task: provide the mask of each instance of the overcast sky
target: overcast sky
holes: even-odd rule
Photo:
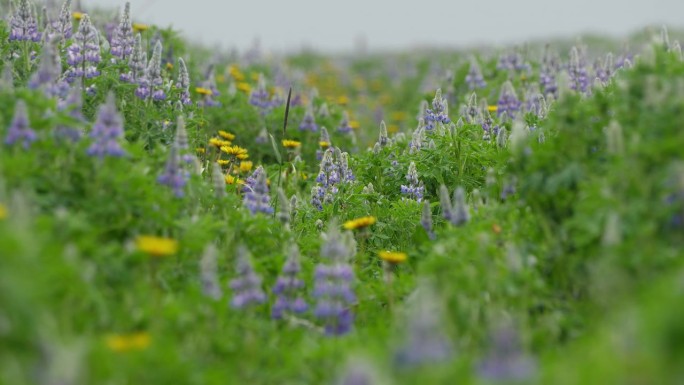
[[[615,35],[624,35],[646,25],[663,24],[684,27],[684,0],[472,0],[468,1],[458,0],[344,0],[338,1],[310,0],[131,0],[132,13],[135,21],[154,23],[163,26],[172,26],[189,38],[209,44],[219,44],[226,48],[248,48],[257,37],[265,49],[282,50],[297,49],[304,46],[331,51],[351,50],[360,36],[364,36],[369,48],[398,49],[423,44],[442,46],[469,45],[479,43],[497,44],[522,42],[528,39],[550,37],[571,37],[583,32],[597,32]],[[84,5],[101,5],[122,6],[125,0],[82,0]]]

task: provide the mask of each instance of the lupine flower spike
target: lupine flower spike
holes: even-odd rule
[[[65,0],[61,8],[58,20],[53,23],[53,28],[61,35],[64,40],[70,39],[73,33],[73,29],[71,9],[71,0]]]
[[[58,102],[58,110],[64,110],[69,109],[69,116],[80,123],[85,123],[86,120],[82,112],[83,107],[82,94],[82,89],[79,87],[72,87],[69,91],[68,95],[65,100]],[[76,143],[82,137],[82,129],[70,126],[60,125],[56,127],[55,132],[56,136],[61,139],[66,139]]]
[[[236,265],[236,278],[230,281],[230,287],[234,293],[230,305],[236,309],[243,309],[266,302],[266,296],[261,287],[262,279],[255,271],[252,265],[251,256],[248,250],[244,245],[240,245],[237,250]]]
[[[425,124],[425,131],[431,131],[435,128],[437,123],[446,124],[450,123],[450,120],[448,116],[448,107],[447,100],[442,97],[441,89],[437,89],[435,96],[432,102],[432,108],[427,108],[424,120]]]
[[[415,162],[411,162],[406,177],[408,184],[406,185],[401,185],[401,193],[407,196],[407,198],[419,202],[423,199],[424,187],[422,183],[418,179],[418,175],[416,167]]]
[[[509,80],[503,84],[500,94],[497,106],[497,112],[500,117],[505,114],[509,117],[513,117],[517,114],[521,107],[521,103],[511,82]]]
[[[212,173],[211,177],[212,183],[216,197],[220,199],[226,196],[225,185],[225,179],[220,165],[215,161],[212,166]]]
[[[478,368],[478,372],[481,377],[488,380],[497,381],[525,382],[530,379],[536,373],[536,362],[522,351],[517,333],[510,327],[499,329],[494,335],[492,341],[492,347],[490,353],[480,364]]]
[[[348,333],[351,329],[354,317],[350,307],[357,300],[352,288],[354,273],[349,262],[354,252],[350,247],[353,243],[353,236],[349,232],[341,234],[336,221],[332,221],[329,226],[329,230],[324,237],[321,249],[322,262],[316,267],[314,289],[313,294],[317,301],[314,313],[316,317],[324,322],[326,335],[342,335]]]
[[[132,24],[130,16],[130,2],[126,2],[120,20],[119,24],[114,31],[110,45],[110,51],[113,56],[119,59],[124,60],[130,57],[133,52],[135,41],[133,34]]]
[[[472,91],[477,89],[486,87],[486,83],[483,76],[479,65],[476,58],[471,58],[471,64],[470,69],[467,75],[465,80],[468,85],[470,90]]]
[[[110,93],[107,98],[106,102],[99,108],[97,119],[93,127],[90,135],[93,140],[93,142],[87,151],[88,155],[103,158],[106,156],[119,157],[124,156],[126,153],[118,142],[124,135],[123,121],[117,110],[115,102],[114,94]]]
[[[162,87],[163,85],[163,81],[161,73],[161,64],[162,46],[161,41],[157,41],[154,48],[152,56],[149,61],[144,74],[145,75],[138,79],[138,87],[134,94],[144,100],[148,99],[150,97],[156,101],[160,101],[166,99],[166,95]]]
[[[313,111],[313,106],[309,105],[306,110],[305,116],[299,126],[299,130],[303,131],[307,131],[316,132],[318,129],[315,119]]]
[[[205,296],[218,301],[223,295],[219,282],[217,270],[217,258],[218,252],[216,246],[210,243],[205,249],[200,262],[200,278],[202,286],[202,292]]]
[[[423,202],[423,206],[420,224],[425,230],[431,240],[434,240],[436,237],[433,230],[432,211],[431,212],[430,202],[426,200]]]
[[[26,41],[39,42],[41,38],[41,35],[38,31],[38,27],[33,4],[27,0],[20,0],[19,3],[9,21],[10,32],[9,37],[9,41]]]
[[[570,84],[570,88],[575,91],[584,94],[588,93],[590,84],[590,80],[586,66],[586,62],[580,51],[577,47],[573,47],[570,54],[570,62],[568,68],[568,72],[570,76],[571,83]]]
[[[129,83],[136,83],[144,77],[147,64],[147,53],[143,47],[141,34],[138,33],[135,37],[133,51],[128,61],[130,72],[120,75],[120,80]]]
[[[267,182],[266,174],[261,165],[255,170],[254,175],[255,179],[253,185],[247,184],[245,186],[245,191],[243,201],[244,206],[253,214],[260,212],[266,214],[273,214],[273,207],[270,206],[270,199],[269,190]]]
[[[299,249],[296,243],[292,243],[289,252],[287,260],[283,266],[281,274],[278,278],[272,290],[274,295],[276,295],[276,300],[271,310],[271,316],[275,319],[280,319],[287,314],[301,314],[307,310],[308,306],[303,296],[304,281],[299,277],[301,269]]]
[[[260,74],[258,82],[256,87],[250,92],[249,103],[259,109],[261,115],[266,115],[268,111],[272,106],[269,93],[266,87],[266,83],[263,74]]]
[[[16,102],[15,108],[14,117],[10,126],[8,129],[4,144],[11,146],[15,145],[19,141],[24,149],[28,149],[33,142],[37,139],[37,136],[33,129],[30,127],[26,105],[22,99]]]
[[[91,24],[90,19],[85,13],[80,21],[78,30],[73,36],[73,42],[67,49],[67,63],[69,67],[66,72],[66,80],[70,83],[80,79],[82,83],[86,79],[93,78],[100,75],[100,71],[96,68],[101,59],[100,50],[99,35],[95,27]]]
[[[325,127],[321,127],[321,133],[319,141],[319,148],[316,152],[316,159],[320,161],[322,158],[323,154],[327,148],[331,147],[331,142],[329,134],[326,128]]]
[[[187,180],[187,173],[181,168],[180,150],[177,143],[173,143],[170,150],[169,157],[165,166],[163,174],[160,175],[157,180],[160,184],[165,185],[172,189],[175,196],[179,198],[183,197],[185,193],[184,191]]]
[[[183,58],[178,58],[178,76],[177,81],[175,87],[180,91],[179,98],[181,105],[188,105],[192,104],[190,97],[190,78],[186,64]]]
[[[468,222],[470,218],[468,207],[465,201],[465,190],[459,186],[454,192],[454,196],[452,208],[452,215],[449,219],[451,223],[457,226],[460,226]]]
[[[352,128],[350,125],[350,120],[349,115],[347,111],[343,111],[342,116],[342,118],[337,128],[338,132],[342,133],[347,134],[352,132]]]
[[[61,60],[54,41],[49,41],[44,44],[41,56],[40,65],[37,71],[31,77],[28,84],[29,88],[34,89],[41,89],[47,97],[66,97],[70,86],[61,78],[62,72]]]
[[[278,210],[277,217],[285,227],[289,229],[289,225],[291,220],[292,214],[292,209],[290,205],[290,200],[286,196],[282,188],[278,188],[278,193],[277,191],[278,199]]]

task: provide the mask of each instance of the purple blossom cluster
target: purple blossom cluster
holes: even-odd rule
[[[33,4],[27,0],[20,0],[14,12],[10,18],[9,23],[10,30],[9,39],[11,41],[24,41],[39,42],[41,39],[41,35],[38,30],[38,26]]]
[[[46,43],[43,47],[40,61],[40,65],[37,71],[33,73],[28,83],[29,89],[41,89],[47,97],[65,97],[69,90],[69,86],[62,77],[62,71],[61,60],[54,41]]]
[[[243,309],[266,302],[266,296],[261,287],[262,282],[261,278],[255,271],[252,265],[250,253],[244,245],[240,245],[237,250],[237,254],[236,271],[237,277],[230,281],[230,287],[234,294],[230,303],[233,308],[238,309]]]
[[[355,244],[351,233],[341,234],[334,220],[329,227],[329,231],[324,237],[324,241],[321,247],[322,262],[315,268],[313,296],[317,299],[314,311],[314,315],[322,321],[327,335],[343,335],[350,331],[353,323],[354,317],[350,307],[357,300],[352,288],[354,277],[354,272],[349,262],[355,251]]]
[[[137,79],[138,88],[136,89],[135,94],[138,98],[145,100],[150,99],[157,101],[161,101],[166,99],[166,94],[163,88],[163,81],[161,71],[161,66],[162,44],[158,40],[154,47],[153,53],[142,76]]]
[[[99,76],[100,72],[97,67],[101,60],[99,35],[96,28],[92,25],[88,15],[84,14],[81,19],[77,32],[72,36],[72,43],[67,49],[67,63],[69,67],[66,72],[66,80],[71,83],[79,79],[83,82],[86,79],[93,78]]]
[[[573,47],[570,54],[570,62],[568,66],[568,73],[570,77],[570,88],[575,91],[586,95],[590,90],[590,79],[587,68],[586,59],[582,51],[576,47]]]
[[[5,144],[9,146],[13,146],[19,141],[25,150],[29,149],[32,143],[37,140],[37,136],[34,130],[30,126],[26,105],[23,100],[18,100],[15,106],[15,110],[13,119],[6,136],[5,140]]]
[[[442,209],[442,213],[445,219],[455,226],[461,226],[467,223],[470,219],[468,207],[465,201],[465,190],[461,187],[456,188],[453,195],[453,203],[450,198],[449,193],[445,185],[440,186],[440,202]]]
[[[133,52],[135,44],[135,38],[133,34],[132,23],[130,16],[130,2],[126,2],[118,25],[113,32],[110,44],[110,51],[113,56],[119,59],[124,60],[131,56]]]
[[[348,184],[356,179],[348,163],[348,153],[342,153],[338,148],[329,147],[323,154],[320,165],[319,173],[316,179],[317,184],[312,190],[312,194],[311,203],[321,211],[324,204],[332,203],[334,197],[337,193],[341,184]]]
[[[79,123],[85,123],[86,120],[82,113],[83,105],[82,96],[83,90],[79,87],[72,87],[69,91],[67,97],[59,102],[57,108],[61,111],[68,110],[68,115],[74,120]],[[60,139],[65,139],[72,142],[76,142],[80,140],[82,136],[82,131],[78,128],[62,124],[60,124],[55,129],[55,136]]]
[[[418,202],[422,202],[424,191],[424,187],[422,183],[418,179],[418,175],[415,162],[411,162],[406,176],[406,179],[408,183],[407,185],[401,185],[401,193],[409,199],[414,200]]]
[[[266,174],[262,166],[259,166],[254,172],[250,179],[245,184],[243,190],[244,191],[243,202],[244,206],[253,214],[260,212],[266,214],[272,214],[274,211],[270,204],[269,188],[267,182]]]
[[[124,132],[123,121],[117,110],[115,100],[114,94],[110,92],[105,103],[99,107],[97,119],[91,131],[90,136],[93,140],[87,151],[88,155],[100,158],[109,157],[121,157],[126,154],[125,150],[120,146],[119,140],[123,138]]]
[[[221,106],[221,103],[214,98],[218,97],[221,94],[218,89],[216,85],[214,70],[214,66],[212,65],[208,67],[205,76],[205,80],[200,84],[200,88],[210,91],[204,94],[202,99],[197,103],[201,107],[214,107]]]
[[[177,143],[174,143],[171,147],[169,155],[163,173],[157,178],[157,182],[172,189],[175,196],[179,198],[183,197],[185,193],[184,191],[188,176],[181,166],[180,155],[180,150]]]
[[[183,105],[189,105],[193,103],[190,97],[190,78],[186,64],[183,58],[178,58],[178,77],[175,86],[180,92],[178,101]]]
[[[343,111],[341,120],[337,128],[337,131],[341,133],[348,134],[352,132],[352,128],[350,124],[350,119],[349,115],[347,111]]]
[[[250,92],[249,103],[256,107],[260,110],[261,115],[266,115],[270,109],[281,103],[278,100],[272,101],[269,93],[266,87],[266,83],[263,74],[260,74],[258,82],[257,87]]]
[[[486,380],[519,382],[530,380],[534,375],[536,371],[536,362],[530,357],[524,354],[520,346],[519,338],[517,334],[511,327],[499,329],[494,335],[492,341],[492,347],[490,353],[482,360],[478,366],[478,374]]]
[[[499,117],[505,114],[508,118],[512,118],[516,116],[519,111],[521,107],[521,103],[513,86],[510,81],[506,81],[502,86],[500,94],[497,105],[497,112]]]
[[[301,272],[299,249],[295,242],[290,248],[288,257],[283,267],[280,275],[277,279],[272,291],[276,298],[275,302],[271,310],[271,316],[275,319],[281,319],[286,314],[300,314],[306,312],[308,308],[307,304],[302,293],[305,285],[303,280],[299,276]]]
[[[469,71],[466,76],[465,81],[468,85],[470,90],[472,91],[477,89],[486,87],[486,83],[483,76],[481,69],[476,59],[472,58],[470,67]]]
[[[437,123],[446,124],[450,123],[450,120],[448,116],[448,107],[447,100],[442,97],[441,89],[437,89],[435,96],[432,102],[432,108],[427,108],[424,119],[425,125],[425,131],[431,131],[435,128]]]
[[[139,33],[135,36],[133,50],[128,59],[129,72],[120,75],[120,80],[127,83],[135,84],[144,76],[147,64],[147,53],[143,47],[141,35]]]
[[[299,126],[299,131],[309,131],[314,132],[318,131],[318,126],[316,123],[313,110],[313,106],[309,105],[306,110],[305,115],[301,122]]]

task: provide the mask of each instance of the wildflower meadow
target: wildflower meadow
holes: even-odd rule
[[[650,29],[621,41],[604,38],[565,40],[498,48],[325,55],[311,51],[269,56],[257,50],[222,52],[185,41],[177,31],[148,24],[123,3],[120,9],[76,9],[76,4],[19,0],[0,2],[0,346],[0,384],[684,384],[684,61],[677,31]]]

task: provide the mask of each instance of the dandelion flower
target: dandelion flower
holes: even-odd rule
[[[251,171],[251,170],[253,166],[253,162],[249,161],[244,161],[240,162],[239,170],[242,172],[246,172]]]
[[[346,230],[354,230],[363,228],[368,227],[376,223],[376,218],[373,216],[368,216],[346,221],[343,226]]]
[[[150,27],[149,25],[140,23],[133,23],[132,26],[134,32],[143,32],[149,29]]]
[[[116,352],[123,352],[140,350],[144,350],[150,345],[151,339],[149,333],[145,332],[137,332],[139,333],[123,334],[113,334],[106,337],[105,342],[109,349]]]
[[[282,142],[283,146],[286,148],[292,149],[297,148],[301,146],[301,142],[293,140],[284,139]]]
[[[407,254],[402,252],[380,251],[379,253],[378,251],[378,256],[383,260],[391,264],[399,264],[406,261],[407,259]]]
[[[8,211],[7,208],[4,204],[0,203],[0,220],[6,219],[8,215]]]
[[[178,250],[178,242],[174,239],[152,236],[139,236],[136,240],[136,245],[137,249],[153,257],[161,257],[175,254]]]
[[[226,131],[221,130],[219,131],[218,132],[219,136],[229,141],[231,141],[235,139],[235,135]]]
[[[207,88],[201,87],[196,87],[195,90],[195,92],[201,95],[210,96],[214,95],[213,94],[212,90]]]

